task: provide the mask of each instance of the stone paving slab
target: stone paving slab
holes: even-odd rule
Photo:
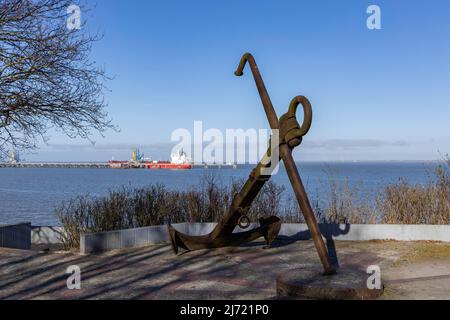
[[[197,251],[174,256],[169,246],[156,246],[118,251],[97,255],[80,255],[71,253],[27,251],[0,249],[0,299],[200,299],[219,299],[228,300],[251,299],[276,299],[276,277],[289,272],[302,272],[302,268],[320,267],[318,256],[311,241],[289,242],[278,241],[272,249],[262,249],[262,242],[256,242],[244,247]],[[337,242],[329,244],[329,250],[338,252],[336,262],[342,267],[350,267],[365,270],[371,265],[379,265],[386,284],[386,293],[383,299],[450,299],[450,245],[437,243],[397,242]],[[66,283],[68,276],[66,269],[72,265],[77,265],[81,268],[82,290],[68,290]]]

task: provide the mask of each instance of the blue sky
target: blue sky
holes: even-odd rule
[[[231,129],[268,128],[267,122],[251,74],[238,78],[233,74],[242,54],[247,51],[254,54],[276,109],[280,115],[285,112],[291,99],[298,94],[307,96],[313,104],[314,124],[303,145],[295,154],[298,160],[431,160],[450,152],[450,1],[303,1],[183,0],[175,1],[129,0],[98,0],[92,10],[82,15],[90,31],[104,33],[104,38],[93,47],[92,58],[115,78],[107,83],[110,90],[106,95],[109,113],[120,132],[107,132],[105,138],[94,136],[96,147],[83,140],[72,140],[53,132],[48,146],[43,146],[35,155],[25,155],[28,160],[101,160],[129,158],[130,148],[135,145],[154,158],[168,158],[171,147],[170,138],[172,131],[178,128],[193,129],[194,120],[202,120],[205,128]],[[366,26],[367,8],[371,3],[381,7],[382,30],[369,30]]]

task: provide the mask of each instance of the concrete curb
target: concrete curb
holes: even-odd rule
[[[27,250],[31,249],[31,223],[18,223],[20,224],[8,225],[0,225],[0,247],[16,249]]]
[[[450,242],[450,225],[362,225],[348,225],[320,224],[319,227],[324,238],[329,239],[333,239],[341,241],[359,241],[382,240],[409,241],[427,241]],[[293,238],[300,240],[308,240],[311,238],[306,224],[283,224],[279,236]]]
[[[320,224],[320,229],[324,238],[342,241],[396,240],[397,241],[429,241],[450,242],[450,225],[434,226],[436,225],[342,225]],[[80,252],[83,254],[98,253],[119,249],[138,247],[168,243],[170,241],[167,232],[167,226],[154,226],[144,228],[114,231],[91,234],[82,234],[80,240]],[[280,233],[279,237],[294,240],[310,240],[310,234],[306,224],[283,224]],[[178,231],[192,235],[205,235],[212,231],[216,224],[214,223],[183,223],[173,225]],[[236,232],[243,231],[238,228]],[[252,228],[258,225],[255,223]]]

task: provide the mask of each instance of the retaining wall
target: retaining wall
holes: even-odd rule
[[[324,238],[329,239],[333,239],[341,241],[359,241],[382,240],[411,241],[427,241],[450,242],[450,225],[363,225],[344,225],[322,224],[319,227]],[[300,240],[306,240],[310,239],[310,234],[305,224],[283,224],[279,235]]]
[[[450,226],[418,225],[337,225],[321,224],[319,227],[324,238],[345,241],[391,240],[404,241],[433,241],[450,242]],[[167,226],[155,226],[151,227],[81,235],[80,244],[80,252],[83,254],[96,253],[119,249],[137,247],[167,243],[170,241],[167,230]],[[295,240],[306,240],[310,239],[310,234],[305,224],[283,224],[280,231],[279,237]],[[173,225],[175,228],[181,232],[192,235],[205,235],[212,231],[216,224],[214,223],[185,223]],[[257,226],[257,224],[252,224],[252,228]],[[238,227],[235,232],[241,231]]]
[[[166,243],[170,242],[167,226],[153,226],[141,228],[124,230],[81,235],[80,242],[80,252],[83,254],[103,252],[112,250],[145,246]],[[193,234],[207,234],[213,229],[216,224],[210,223],[204,223],[194,224],[185,223],[181,224],[174,224],[173,226],[178,230],[184,233]]]
[[[20,224],[8,225],[0,225],[0,247],[16,249],[29,250],[31,247],[31,223],[18,223]]]

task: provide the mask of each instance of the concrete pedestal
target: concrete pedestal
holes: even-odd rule
[[[329,276],[325,276],[319,273],[318,269],[301,269],[290,274],[284,275],[277,279],[277,293],[279,298],[317,299],[320,300],[360,300],[375,299],[381,296],[384,290],[382,284],[381,289],[369,289],[367,283],[368,279],[370,275],[361,271],[353,269],[339,269],[336,275]]]

